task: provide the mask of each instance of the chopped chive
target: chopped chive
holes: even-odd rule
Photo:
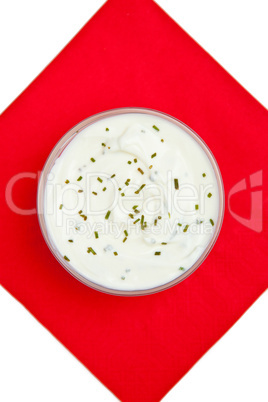
[[[119,254],[115,251],[114,254],[116,256]]]
[[[95,238],[98,239],[99,237],[99,235],[97,231],[95,231],[94,234],[95,234]]]
[[[136,209],[133,211],[137,214],[138,213],[140,213],[140,211]]]
[[[135,224],[140,221],[140,218],[136,219],[133,223]]]
[[[106,187],[104,187],[102,191],[106,191]]]
[[[94,192],[91,193],[97,196],[97,192],[92,191]]]
[[[157,153],[155,153],[151,155],[151,159],[152,158],[156,157]]]
[[[73,240],[69,239],[68,242],[73,243]]]
[[[79,191],[78,189],[78,193],[82,193],[84,191],[80,189]]]
[[[123,244],[127,239],[127,238],[126,236],[123,240]]]
[[[112,148],[108,146],[108,149],[110,149]]]
[[[147,226],[147,222],[144,222],[144,228],[148,227]]]
[[[169,220],[171,217],[171,216],[170,212],[168,212]]]
[[[162,144],[164,141],[164,139],[161,139]]]
[[[134,210],[138,208],[138,205],[135,205],[131,208]]]
[[[157,131],[159,131],[159,128],[155,125],[151,126]]]
[[[142,215],[141,218],[141,228],[143,231],[145,227],[144,220],[144,215]]]
[[[70,260],[65,254],[64,258],[66,261],[70,261]]]
[[[143,176],[144,172],[141,168],[140,168],[137,169]]]
[[[207,197],[210,198],[212,197],[212,193],[208,193]]]
[[[135,158],[134,161],[134,163],[137,163],[137,158]]]
[[[124,230],[125,235],[128,236],[128,234],[127,230]]]
[[[127,162],[129,165],[133,163],[130,161]]]
[[[189,225],[185,225],[184,230],[183,228],[183,232],[187,232],[187,231],[189,227]]]
[[[157,226],[157,219],[155,219],[154,222],[154,226]]]
[[[134,219],[134,215],[130,213],[130,215],[129,213],[130,218]]]
[[[63,204],[60,204],[59,209],[61,210],[63,208]]]
[[[124,197],[126,195],[123,193],[121,193],[121,196]]]
[[[82,176],[78,176],[80,177],[76,180],[78,181],[81,181],[82,180]]]
[[[125,277],[123,276],[122,275],[121,280],[125,280]]]
[[[184,271],[186,269],[184,267],[180,267],[179,270]]]
[[[108,210],[105,216],[105,219],[108,220],[111,213],[111,212],[112,211]]]
[[[199,224],[201,224],[205,221],[202,220],[198,221],[197,219],[196,223]]]
[[[199,205],[197,203],[195,206],[195,210],[198,210],[199,209]]]
[[[110,176],[112,177],[110,178],[113,178],[117,175],[114,174]]]
[[[163,245],[167,245],[167,243],[165,242],[160,243]]]
[[[163,218],[160,216],[158,216],[158,219],[161,220]]]
[[[135,191],[135,194],[139,194],[139,192],[145,187],[145,183],[144,185],[143,183],[137,191]]]
[[[103,181],[99,176],[97,179],[101,184]]]
[[[105,147],[107,145],[104,143],[102,143],[102,146]]]
[[[125,183],[126,186],[129,186],[129,181],[128,179]]]
[[[162,254],[161,253],[160,251],[156,251],[158,252],[154,252],[156,253],[154,254],[158,256]]]
[[[119,186],[118,191],[121,191],[123,189],[120,187]]]
[[[206,173],[203,173],[202,176],[205,177],[206,177]]]
[[[83,211],[81,210],[79,211],[78,212],[79,215],[82,214]]]
[[[109,128],[106,128],[106,131],[109,131]]]
[[[95,159],[93,157],[89,159],[92,160],[90,161],[95,162]]]
[[[150,164],[149,169],[152,169],[153,165],[151,165]]]
[[[79,215],[84,219],[85,222],[87,220],[87,216],[83,214]]]
[[[177,178],[174,178],[174,186],[177,191],[179,188],[179,183]]]
[[[214,226],[214,222],[211,218],[210,221],[210,222],[212,226]]]
[[[179,224],[177,225],[181,227],[183,225],[181,223],[177,223]]]
[[[88,253],[92,253],[94,255],[98,254],[93,250],[93,248],[92,247],[88,247],[87,252]]]
[[[64,182],[67,184],[70,182],[68,179]]]

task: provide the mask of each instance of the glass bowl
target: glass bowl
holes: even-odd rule
[[[155,110],[142,108],[130,107],[126,108],[121,108],[105,111],[89,117],[79,123],[71,129],[60,139],[51,152],[44,166],[39,179],[37,195],[37,208],[38,218],[42,234],[50,250],[59,263],[74,277],[84,284],[96,290],[113,295],[124,296],[136,296],[147,295],[162,291],[180,283],[194,272],[198,268],[208,255],[212,249],[219,235],[224,217],[224,187],[220,171],[217,163],[211,151],[202,139],[191,129],[186,125],[177,119],[169,115]],[[215,229],[212,237],[202,254],[194,264],[182,274],[175,279],[159,286],[147,289],[139,290],[124,290],[112,289],[95,283],[79,273],[69,262],[64,259],[50,237],[48,232],[44,215],[45,189],[49,174],[56,160],[75,137],[84,129],[88,126],[102,119],[128,113],[132,113],[147,114],[165,119],[180,127],[196,141],[206,154],[210,162],[215,174],[217,182],[219,195],[219,210],[217,222],[215,224]]]

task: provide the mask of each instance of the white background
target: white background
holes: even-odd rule
[[[7,402],[79,401],[102,402],[118,401],[115,397],[101,384],[18,303],[0,287],[0,401]],[[268,54],[267,50],[268,30],[267,16],[268,12],[268,0],[227,0],[223,2],[212,0],[158,0],[157,2],[200,44],[258,100],[267,107],[268,103]],[[103,2],[99,0],[64,0],[48,0],[44,1],[30,0],[6,0],[2,5],[0,12],[1,61],[0,66],[0,112],[4,110],[56,55],[87,21]],[[190,402],[194,401],[207,402],[235,401],[252,402],[267,402],[268,398],[267,382],[268,370],[267,364],[268,352],[267,344],[268,334],[268,293],[266,292],[226,335],[210,350],[161,402]]]

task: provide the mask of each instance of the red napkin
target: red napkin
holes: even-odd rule
[[[267,197],[263,197],[263,210],[266,216],[261,218],[261,173],[249,178],[253,174],[267,167],[265,147],[267,143],[268,112],[152,1],[109,0],[54,60],[1,116],[1,190],[7,189],[6,198],[1,206],[2,244],[0,282],[15,297],[103,383],[123,402],[155,402],[160,400],[216,341],[224,334],[267,287],[267,242],[263,230],[267,228]],[[220,236],[212,252],[199,269],[181,284],[159,294],[134,298],[124,298],[99,293],[79,283],[59,265],[49,251],[40,233],[36,214],[30,214],[36,203],[37,172],[41,170],[50,150],[66,131],[83,119],[97,112],[122,106],[136,106],[152,108],[171,114],[192,127],[205,141],[212,150],[220,166],[227,196],[235,185],[245,179],[232,190],[232,195]],[[19,213],[21,208],[29,210],[29,215]],[[29,178],[20,179],[20,174],[26,172]],[[251,204],[253,221],[248,220]],[[244,216],[244,222],[238,216]]]

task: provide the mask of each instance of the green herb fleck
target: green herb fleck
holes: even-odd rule
[[[181,223],[177,223],[179,224],[177,225],[181,227],[183,225]]]
[[[114,174],[110,176],[112,177],[110,178],[113,178],[117,175]]]
[[[155,219],[154,222],[154,226],[157,226],[157,219]]]
[[[70,260],[65,254],[64,258],[66,261],[70,261]]]
[[[151,165],[150,164],[149,169],[152,169],[153,165]]]
[[[199,205],[197,203],[195,206],[195,210],[198,210],[199,209]]]
[[[129,213],[130,218],[134,219],[134,215],[130,213],[130,215]]]
[[[214,226],[214,222],[211,218],[210,221],[210,222],[212,226]]]
[[[133,163],[130,161],[127,162],[129,165]]]
[[[212,197],[212,193],[208,193],[207,197],[210,198]]]
[[[105,219],[108,220],[111,213],[111,212],[112,211],[108,210],[105,216]]]
[[[106,147],[106,144],[104,143],[101,144],[103,145],[101,146]]]
[[[124,230],[125,235],[128,236],[128,234],[127,230]]]
[[[97,196],[97,192],[94,192],[93,190],[92,195],[93,193],[96,197]]]
[[[97,161],[93,158],[93,157],[89,159],[93,162]]]
[[[155,125],[151,126],[157,131],[160,131],[158,127]]]
[[[131,208],[134,210],[136,210],[138,207],[138,205],[135,205]]]
[[[109,131],[109,128],[106,128],[106,131]]]
[[[83,211],[81,210],[79,211],[78,212],[79,215],[82,214]]]
[[[123,244],[127,239],[127,238],[126,236],[123,240]]]
[[[175,178],[174,181],[174,186],[177,191],[179,188],[179,183],[177,178]]]
[[[135,158],[134,161],[134,163],[137,163],[137,158]]]
[[[98,239],[99,237],[99,235],[97,231],[95,231],[94,234],[95,234],[95,238]]]
[[[121,191],[123,189],[119,187],[118,190],[119,191]]]
[[[93,248],[92,247],[88,247],[87,252],[88,253],[92,253],[94,255],[98,254],[93,250]]]
[[[106,191],[106,187],[104,187],[102,191]]]
[[[151,159],[152,158],[156,157],[157,153],[155,153],[151,155]]]
[[[73,240],[71,239],[69,239],[68,242],[73,243]]]
[[[63,208],[63,204],[60,204],[59,209],[61,210]]]
[[[99,176],[97,179],[101,184],[103,181]]]
[[[187,231],[189,227],[189,225],[185,225],[184,230],[183,228],[183,232],[187,232]]]
[[[80,177],[76,180],[78,181],[81,181],[83,177],[82,176],[78,176]]]
[[[179,267],[179,270],[184,271],[186,269],[183,267]]]
[[[155,254],[156,255],[158,256],[162,254],[161,253],[160,251],[156,251]]]
[[[164,141],[164,139],[161,139],[162,144]]]
[[[78,193],[82,193],[84,191],[80,189],[79,191],[78,189]]]
[[[115,251],[114,254],[116,256],[119,254]]]
[[[140,168],[137,169],[143,176],[144,172],[141,168]]]
[[[121,193],[121,196],[124,197],[126,195],[123,193]]]
[[[67,179],[65,182],[67,184],[71,182]]]
[[[136,219],[133,223],[135,224],[140,221],[140,218]]]
[[[206,173],[203,173],[202,176],[205,177],[206,177]]]
[[[137,191],[135,191],[135,194],[139,194],[139,192],[145,187],[145,183],[144,185],[143,183]]]
[[[167,245],[167,243],[165,242],[160,243],[163,245]]]
[[[158,219],[161,220],[163,218],[160,216],[158,216]]]

